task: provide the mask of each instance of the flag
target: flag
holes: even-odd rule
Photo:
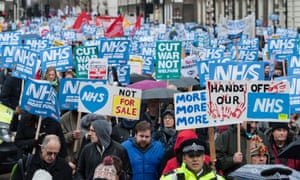
[[[140,14],[137,18],[136,22],[131,32],[130,31],[130,36],[134,36],[136,31],[136,30],[140,30],[141,26],[141,21],[142,15]]]
[[[86,12],[87,11],[83,11],[76,19],[72,27],[74,29],[81,31],[81,28],[84,23],[88,23],[89,20],[91,20],[90,14],[89,16]]]
[[[119,16],[107,29],[104,35],[104,36],[108,38],[119,37],[124,36],[123,23],[123,17],[121,16]]]

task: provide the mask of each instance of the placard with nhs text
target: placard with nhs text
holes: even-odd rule
[[[248,98],[249,100],[247,104],[247,120],[256,121],[264,121],[287,122],[289,121],[290,109],[290,97],[289,93],[248,93]]]
[[[80,83],[79,94],[78,111],[82,112],[93,113],[104,115],[112,115],[118,117],[122,117],[130,119],[138,119],[139,115],[141,100],[141,90],[134,89],[114,86],[106,85],[99,83],[89,83],[83,82]]]

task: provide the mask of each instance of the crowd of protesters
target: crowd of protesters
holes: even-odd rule
[[[300,160],[281,158],[277,156],[283,149],[298,138],[299,132],[299,115],[295,114],[291,115],[290,123],[263,123],[244,121],[241,125],[240,136],[235,125],[231,125],[215,128],[216,159],[210,159],[209,141],[206,128],[178,131],[175,127],[175,119],[174,106],[160,102],[156,99],[148,100],[138,121],[134,121],[95,114],[83,114],[80,120],[81,129],[76,128],[79,113],[73,110],[61,112],[61,119],[60,123],[49,118],[43,118],[37,141],[35,137],[35,133],[38,126],[38,117],[34,115],[19,109],[18,104],[21,92],[21,81],[17,78],[12,77],[9,70],[5,69],[0,72],[3,77],[0,99],[4,105],[16,110],[11,125],[11,130],[16,132],[15,143],[19,150],[20,154],[27,156],[22,158],[24,167],[19,164],[13,169],[12,179],[20,179],[23,175],[25,179],[39,178],[40,168],[46,171],[43,176],[49,176],[53,179],[72,179],[76,180],[105,179],[135,180],[176,179],[227,179],[229,174],[246,164],[283,164],[295,170],[300,171]],[[71,69],[60,75],[54,67],[49,67],[44,75],[37,78],[49,81],[58,93],[61,78],[76,78],[76,72]],[[276,76],[283,76],[281,67],[276,67]],[[240,152],[237,147],[238,135],[241,139]],[[37,152],[30,159],[28,154],[32,153],[34,148]],[[270,80],[269,73],[265,74],[265,79]],[[268,71],[268,64],[264,69]]]

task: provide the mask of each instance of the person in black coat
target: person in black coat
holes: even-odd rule
[[[42,120],[39,134],[38,140],[35,140],[35,135],[37,128],[38,120],[38,116],[33,115],[27,112],[23,112],[22,117],[18,125],[18,127],[15,139],[15,143],[16,145],[19,149],[21,153],[26,155],[27,154],[32,153],[33,148],[36,148],[37,152],[38,150],[39,152],[40,148],[39,144],[41,144],[45,136],[49,134],[54,134],[58,136],[60,140],[61,144],[61,146],[59,154],[60,157],[65,158],[67,154],[66,147],[65,139],[61,128],[60,123],[55,120],[48,118],[46,118]]]
[[[59,137],[56,135],[51,134],[46,136],[45,137],[41,145],[41,150],[40,152],[35,154],[30,158],[23,159],[23,169],[24,175],[22,172],[19,163],[15,170],[12,176],[12,180],[17,180],[22,179],[22,176],[25,175],[25,180],[28,180],[35,179],[37,175],[37,172],[43,170],[51,177],[55,180],[57,179],[64,180],[72,180],[72,170],[70,166],[68,164],[66,160],[58,156],[59,150],[60,152],[60,146],[61,148]]]

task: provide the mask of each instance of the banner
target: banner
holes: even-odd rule
[[[1,32],[0,35],[0,46],[5,45],[21,45],[22,38],[21,37],[21,33],[11,32]]]
[[[94,79],[103,80],[107,80],[107,71],[108,67],[107,63],[107,59],[103,58],[92,58],[94,59],[90,59],[88,63],[88,79]]]
[[[105,37],[107,38],[122,37],[124,36],[123,23],[123,17],[121,16],[119,16],[106,30],[104,34]]]
[[[30,113],[38,116],[47,117],[51,118],[55,120],[60,121],[60,115],[56,90],[55,90],[49,82],[50,81],[28,79],[25,83],[24,89],[21,95],[20,104],[20,108]]]

